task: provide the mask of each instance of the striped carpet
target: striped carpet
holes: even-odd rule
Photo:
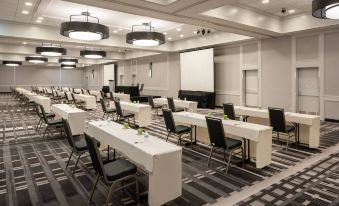
[[[34,112],[24,112],[10,94],[0,94],[0,129],[2,133],[0,140],[0,205],[16,205],[20,206],[33,205],[87,205],[88,194],[92,187],[94,180],[94,173],[89,158],[83,158],[75,175],[70,172],[75,161],[71,162],[71,167],[66,170],[65,163],[70,153],[70,149],[63,137],[42,139],[42,135],[34,130],[38,120]],[[208,147],[200,144],[190,147],[183,147],[183,187],[182,196],[165,205],[184,205],[197,206],[215,203],[274,175],[286,170],[311,157],[318,154],[339,142],[339,124],[325,122],[321,126],[321,147],[317,149],[311,149],[301,146],[296,149],[292,146],[287,152],[283,143],[273,142],[272,164],[264,169],[256,169],[254,163],[246,164],[245,168],[235,166],[231,167],[228,175],[225,175],[225,167],[221,153],[216,155],[209,168],[206,166],[208,151]],[[239,203],[239,205],[277,205],[282,204],[303,205],[315,202],[319,205],[337,201],[334,197],[339,195],[337,159],[339,155],[335,155],[317,164],[311,166],[304,171],[292,176],[281,184],[277,184]],[[163,139],[167,136],[162,117],[153,116],[153,124],[145,129],[151,134]],[[132,188],[126,193],[116,192],[112,200],[112,205],[135,205]],[[103,205],[108,190],[105,185],[100,184],[90,205]],[[138,174],[141,184],[142,204],[147,206],[147,175],[140,170]],[[101,119],[102,115],[101,109],[89,111],[87,121]],[[222,116],[221,110],[213,110],[214,116]],[[233,163],[237,163],[241,159],[237,157],[233,159]],[[208,114],[209,110],[199,110],[200,113]],[[300,195],[288,198],[296,193]],[[176,138],[170,140],[176,143]]]

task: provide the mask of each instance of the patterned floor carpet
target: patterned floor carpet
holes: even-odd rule
[[[39,119],[34,112],[24,112],[10,94],[0,94],[0,130],[3,134],[0,138],[0,205],[18,206],[35,205],[103,205],[107,192],[107,187],[101,183],[97,189],[92,203],[87,204],[88,194],[92,187],[95,178],[91,162],[87,157],[82,159],[75,175],[71,173],[75,159],[74,158],[69,169],[64,169],[70,153],[70,148],[63,137],[43,139],[41,133],[36,132],[35,127]],[[286,170],[311,157],[320,153],[339,142],[339,125],[334,123],[321,123],[321,146],[318,150],[300,146],[296,149],[292,147],[286,152],[283,143],[273,142],[272,165],[258,171],[253,163],[247,164],[245,168],[235,166],[231,167],[228,175],[224,174],[225,168],[221,154],[216,155],[209,168],[206,165],[208,153],[208,147],[201,145],[183,148],[183,187],[182,196],[166,204],[167,206],[184,205],[197,206],[215,203],[274,175]],[[282,181],[237,204],[242,205],[334,205],[338,203],[339,187],[339,178],[338,164],[339,154],[336,154]],[[163,139],[167,136],[162,117],[153,116],[153,122],[151,126],[145,129],[151,134]],[[112,205],[135,205],[132,188],[128,193],[116,192],[112,200]],[[142,204],[147,206],[147,175],[140,171],[138,175],[141,183],[142,199]],[[101,109],[89,111],[87,121],[101,119],[102,115]],[[222,116],[221,110],[213,110],[214,116]],[[199,110],[200,113],[208,114],[208,110]],[[241,159],[235,157],[232,162],[235,163]],[[175,143],[175,139],[170,139]]]

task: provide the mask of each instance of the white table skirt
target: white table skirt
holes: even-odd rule
[[[36,102],[38,104],[42,105],[45,111],[45,112],[50,113],[51,109],[51,99],[49,97],[45,97],[40,95],[36,95],[32,97],[32,101]]]
[[[319,116],[303,114],[290,112],[285,112],[285,117],[287,122],[296,123],[300,124],[300,143],[308,144],[310,148],[315,148],[319,147],[320,141],[320,118]],[[252,108],[240,106],[234,106],[235,114],[239,116],[245,115],[251,117],[253,117],[248,120],[255,123],[257,123],[269,125],[269,117],[268,110],[264,109]]]
[[[85,120],[87,116],[87,114],[86,112],[82,110],[77,108],[73,108],[66,104],[53,104],[51,108],[52,111],[59,116],[60,116],[63,118],[68,120],[71,130],[73,135],[78,135],[83,134],[85,127]]]
[[[189,101],[181,100],[174,99],[174,103],[176,107],[183,108],[187,109],[188,111],[195,112],[197,111],[197,107],[198,103],[193,101]],[[158,105],[167,105],[168,103],[168,102],[167,98],[154,98],[154,103]]]
[[[272,141],[272,128],[267,126],[250,123],[243,122],[232,120],[222,120],[225,132],[233,137],[234,136],[240,139],[244,138],[251,141],[251,156],[256,157],[256,168],[263,168],[271,163]],[[176,123],[186,124],[191,125],[195,125],[201,128],[204,128],[205,131],[201,131],[201,133],[208,137],[206,120],[204,115],[196,113],[184,112],[178,112],[172,114]],[[209,143],[209,141],[205,143]]]
[[[135,117],[138,122],[140,127],[145,127],[151,125],[152,121],[152,114],[151,110],[152,110],[150,106],[145,104],[141,104],[133,103],[128,102],[120,101],[120,104],[123,110],[130,112],[135,114]],[[114,101],[110,101],[110,108],[115,108],[115,106]]]
[[[148,203],[152,206],[159,206],[182,195],[182,149],[175,145],[166,142],[156,137],[150,136],[148,142],[145,142],[143,135],[137,135],[137,131],[132,129],[123,129],[123,125],[113,122],[97,121],[89,123],[88,132],[89,134],[100,141],[101,143],[113,146],[117,150],[148,173],[149,175],[149,182]]]
[[[96,98],[94,96],[90,95],[78,94],[74,94],[75,98],[78,100],[80,100],[86,102],[85,107],[87,109],[96,109]]]

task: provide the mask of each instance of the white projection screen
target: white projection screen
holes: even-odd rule
[[[181,53],[180,56],[181,80],[181,90],[200,91],[210,92],[214,92],[214,51],[212,47],[211,49],[207,49],[189,52]]]

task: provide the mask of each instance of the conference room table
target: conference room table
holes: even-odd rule
[[[38,104],[42,105],[45,111],[45,112],[50,113],[51,109],[51,99],[48,97],[43,96],[39,95],[34,95],[31,100]]]
[[[130,95],[128,94],[120,93],[116,93],[114,92],[112,93],[114,98],[118,98],[120,101],[129,102],[130,100]]]
[[[74,96],[76,100],[80,100],[85,102],[85,108],[88,109],[96,109],[96,99],[95,97],[91,95],[81,94],[74,94]]]
[[[244,145],[245,152],[250,154],[245,154],[256,159],[256,168],[263,168],[271,163],[272,143],[272,128],[268,126],[233,120],[222,120],[226,136],[241,140],[244,138],[251,141],[250,148]],[[177,112],[173,113],[173,117],[176,123],[176,124],[180,124],[189,125],[195,126],[195,140],[205,143],[210,144],[205,115],[197,113],[189,112]]]
[[[297,128],[297,135],[299,143],[307,144],[310,148],[318,148],[320,143],[320,117],[315,115],[311,115],[291,112],[285,112],[285,116],[286,122],[289,122],[295,124]],[[269,117],[268,110],[266,109],[253,108],[241,106],[234,106],[235,114],[238,116],[244,116],[247,121],[258,124],[269,125]]]
[[[151,125],[152,121],[152,108],[148,105],[144,104],[127,102],[123,101],[120,101],[121,108],[125,111],[135,114],[135,118],[138,122],[139,127],[145,127]],[[110,108],[115,108],[115,104],[114,101],[110,101]]]
[[[196,112],[197,110],[198,103],[197,102],[184,100],[174,99],[174,103],[176,107],[183,108],[187,110],[187,111]],[[167,98],[154,98],[153,100],[155,105],[167,105],[168,103],[168,102]]]
[[[96,101],[100,101],[101,97],[101,95],[100,91],[92,90],[90,91],[90,95],[95,96],[96,100]]]
[[[85,130],[85,120],[87,116],[87,112],[86,112],[82,110],[71,106],[72,105],[64,104],[53,104],[51,107],[51,109],[56,115],[68,120],[69,124],[71,129],[72,135],[82,135]]]
[[[148,174],[148,204],[151,206],[159,206],[182,195],[182,148],[150,135],[147,141],[145,140],[144,135],[137,135],[137,131],[130,128],[124,129],[122,125],[115,122],[99,121],[94,121],[89,123],[88,129],[87,133],[98,140],[103,144],[112,146],[140,168]]]

